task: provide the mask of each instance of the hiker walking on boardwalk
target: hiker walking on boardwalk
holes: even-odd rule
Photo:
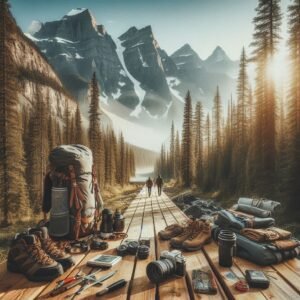
[[[148,195],[150,198],[151,194],[151,190],[153,185],[153,182],[150,177],[149,177],[147,181],[146,180],[146,185],[148,189]]]
[[[156,183],[158,191],[158,194],[160,197],[161,193],[161,192],[163,184],[163,180],[161,176],[159,174],[158,176],[155,183]]]

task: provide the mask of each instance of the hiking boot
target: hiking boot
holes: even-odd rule
[[[189,238],[194,232],[194,231],[199,230],[197,231],[201,230],[202,224],[202,222],[196,221],[192,221],[190,224],[183,228],[183,229],[182,233],[175,237],[171,239],[170,243],[173,248],[177,248],[178,249],[182,248],[182,246],[183,242]]]
[[[168,240],[172,238],[177,236],[182,233],[184,229],[181,225],[177,224],[173,224],[169,226],[168,226],[163,230],[159,231],[158,236],[159,234],[160,239],[164,240]]]
[[[63,269],[61,265],[50,257],[41,247],[41,244],[39,240],[35,235],[23,234],[19,234],[13,241],[10,249],[8,254],[7,265],[7,269],[11,272],[22,273],[31,281],[51,281],[59,276],[63,274]]]
[[[56,244],[50,237],[48,233],[48,228],[46,227],[40,227],[42,228],[30,229],[30,233],[35,235],[39,238],[41,245],[42,249],[54,260],[61,264],[64,270],[65,271],[75,264],[75,263],[71,255],[60,249]]]
[[[203,245],[204,245],[210,242],[211,240],[211,227],[209,222],[207,221],[205,222],[203,222],[202,229],[203,230],[194,230],[193,234],[186,240],[183,242],[182,246],[184,250],[189,251],[193,251],[201,249]]]

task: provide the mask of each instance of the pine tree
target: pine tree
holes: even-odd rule
[[[75,119],[75,138],[74,140],[75,144],[85,144],[84,141],[84,133],[82,127],[82,122],[80,109],[78,104],[76,108]]]
[[[192,182],[192,150],[193,152],[192,145],[192,101],[191,96],[189,90],[185,98],[184,115],[183,123],[182,140],[182,181],[185,187],[187,187],[191,186]]]
[[[175,172],[175,177],[180,183],[181,179],[181,148],[179,134],[178,129],[176,133],[175,144],[175,163],[176,167]]]
[[[257,135],[255,141],[257,144],[255,151],[256,170],[257,174],[254,176],[262,183],[258,188],[261,195],[269,195],[274,193],[275,179],[276,155],[275,113],[276,107],[276,101],[274,81],[271,74],[270,69],[272,65],[275,53],[280,40],[279,33],[281,23],[280,0],[260,0],[256,9],[257,14],[254,20],[255,31],[253,37],[254,40],[252,44],[254,48],[252,60],[256,63],[256,88],[255,92],[256,100],[256,131]]]
[[[211,189],[212,183],[212,179],[211,172],[212,174],[211,159],[212,159],[211,154],[212,153],[211,148],[211,126],[210,117],[208,113],[207,115],[205,125],[205,136],[206,152],[205,157],[206,161],[205,168],[204,187],[205,190],[208,191]]]
[[[122,132],[120,135],[119,146],[120,144],[119,149],[120,164],[119,175],[119,182],[123,187],[124,185],[126,180],[125,176],[126,168],[126,146],[124,140],[124,138]]]
[[[202,186],[203,176],[203,110],[201,102],[197,102],[195,109],[194,122],[194,147],[195,167],[195,174],[196,178],[195,179],[198,186]]]
[[[244,47],[241,54],[239,69],[239,74],[237,84],[237,138],[234,149],[235,150],[234,157],[235,162],[234,162],[236,170],[235,171],[236,180],[236,184],[239,188],[240,192],[244,192],[245,188],[246,176],[246,172],[245,157],[247,157],[248,145],[249,138],[248,133],[249,133],[248,128],[249,123],[247,118],[249,99],[249,87],[247,69],[247,59],[245,49]],[[230,140],[230,147],[232,146],[232,142]]]
[[[220,182],[221,168],[221,164],[222,156],[221,158],[222,150],[222,112],[221,99],[219,91],[219,87],[217,85],[216,93],[214,98],[213,111],[213,115],[214,127],[213,125],[214,133],[214,157],[212,161],[212,174],[214,182],[215,187],[219,187]]]
[[[103,182],[105,177],[103,170],[103,164],[101,165],[102,161],[103,149],[101,137],[100,109],[99,104],[99,93],[100,95],[97,79],[94,72],[90,86],[90,92],[89,90],[90,95],[89,118],[89,124],[88,135],[90,148],[93,154],[94,166],[97,176],[98,181],[100,184],[100,186],[103,186]]]
[[[16,70],[11,56],[9,56],[10,51],[8,48],[10,43],[7,43],[10,27],[15,26],[14,21],[10,13],[7,1],[1,0],[0,3],[0,209],[0,221],[5,225],[18,222],[17,221],[28,219],[29,213],[29,206],[26,182],[24,176],[25,171],[24,152],[22,137],[22,119],[20,115],[20,110],[18,106],[18,98],[17,91],[18,83],[16,80]]]
[[[288,166],[287,187],[289,198],[289,204],[291,207],[299,209],[300,205],[299,197],[300,193],[300,0],[294,0],[292,4],[288,7],[289,40],[288,41],[290,61],[290,70],[291,74],[290,79],[288,103],[289,101],[287,118],[288,124],[288,134],[289,138],[288,157]]]
[[[71,142],[71,125],[72,121],[71,114],[68,101],[66,101],[65,109],[64,114],[64,144],[70,144]]]
[[[171,129],[170,140],[170,178],[174,178],[175,176],[175,135],[174,122],[172,121]]]

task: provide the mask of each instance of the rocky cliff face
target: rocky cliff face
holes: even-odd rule
[[[51,108],[51,112],[56,119],[61,119],[64,113],[64,108],[68,105],[71,111],[75,111],[76,107],[76,103],[66,91],[57,75],[47,60],[32,41],[27,38],[16,25],[13,26],[16,26],[9,31],[9,37],[7,40],[9,44],[10,53],[9,53],[15,65],[19,84],[18,89],[21,106],[34,106],[36,102],[36,92],[38,89],[45,100],[49,94]]]
[[[141,105],[153,115],[161,115],[166,111],[168,103],[170,103],[172,99],[169,89],[163,64],[159,51],[159,46],[154,36],[150,25],[141,29],[137,29],[136,27],[132,27],[125,33],[119,37],[121,45],[124,49],[123,53],[125,65],[127,69],[135,79],[139,81],[141,86],[145,90],[145,95]]]
[[[83,100],[93,73],[96,72],[97,78],[100,84],[102,91],[102,96],[107,101],[115,99],[129,108],[134,109],[139,101],[134,89],[133,84],[127,75],[122,66],[116,51],[116,46],[110,35],[106,31],[103,25],[97,25],[95,20],[88,9],[73,9],[60,20],[41,24],[40,28],[32,35],[28,35],[38,46],[48,59],[51,64],[59,75],[64,85],[77,99]]]
[[[83,112],[87,111],[86,102],[82,101],[86,96],[86,92],[93,72],[96,72],[101,89],[102,105],[109,111],[127,119],[145,124],[153,124],[153,119],[160,119],[168,121],[177,118],[181,120],[183,103],[187,90],[191,91],[193,100],[197,101],[201,100],[206,108],[210,108],[218,84],[223,99],[227,100],[235,90],[235,78],[237,74],[237,63],[229,59],[222,47],[217,47],[206,60],[202,60],[189,44],[186,44],[169,56],[167,52],[161,49],[152,31],[151,25],[139,29],[133,26],[118,38],[113,39],[106,31],[103,25],[98,25],[88,9],[73,9],[60,20],[44,23],[34,21],[30,27],[28,35],[44,54],[56,71],[65,87],[82,103]]]

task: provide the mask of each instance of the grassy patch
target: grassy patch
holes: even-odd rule
[[[135,198],[141,187],[141,185],[135,184],[131,184],[123,187],[120,186],[110,187],[101,192],[104,203],[105,208],[108,208],[112,210],[121,209],[123,212],[128,207],[131,201]],[[19,223],[0,229],[0,262],[5,261],[10,245],[11,241],[17,232],[22,232],[28,228],[33,227],[43,218],[40,214],[28,222]]]

